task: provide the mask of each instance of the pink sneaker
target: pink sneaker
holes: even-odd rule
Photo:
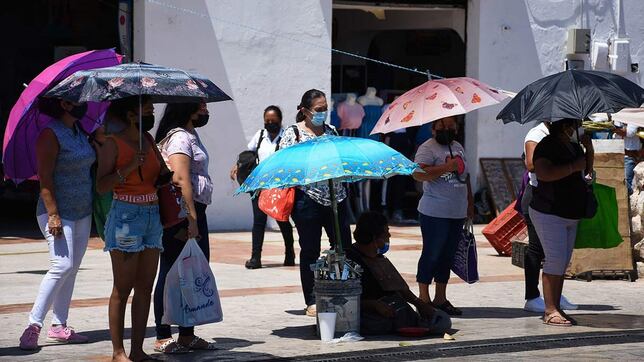
[[[19,348],[23,350],[33,350],[38,349],[38,340],[41,329],[42,328],[34,324],[30,324],[25,330],[20,338]]]
[[[86,343],[88,341],[88,337],[78,334],[71,328],[66,326],[55,326],[57,327],[52,326],[48,331],[48,336],[47,341],[50,342],[65,344],[67,343],[72,344]]]

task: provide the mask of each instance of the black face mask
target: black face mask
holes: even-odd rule
[[[448,145],[452,143],[456,138],[456,131],[453,129],[447,129],[445,130],[437,130],[435,136],[436,141],[440,144],[443,145]]]
[[[82,104],[78,106],[74,106],[74,108],[68,112],[71,116],[78,120],[82,119],[85,115],[87,111],[88,107],[87,103],[82,103]]]
[[[146,132],[150,130],[154,127],[155,118],[154,115],[141,116],[142,130]],[[136,121],[135,124],[138,130],[139,126],[139,121]]]
[[[209,119],[209,114],[204,114],[206,115],[199,114],[197,120],[193,120],[192,122],[194,127],[197,128],[205,126],[208,123]]]
[[[269,133],[274,134],[278,133],[281,129],[281,125],[278,123],[267,123],[264,128],[269,132]]]

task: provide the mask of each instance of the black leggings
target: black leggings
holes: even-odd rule
[[[539,277],[541,266],[545,256],[540,240],[534,227],[530,219],[529,215],[525,214],[524,216],[527,224],[529,240],[528,248],[524,257],[525,292],[525,299],[528,300],[540,297],[539,286]]]
[[[175,235],[182,230],[187,235],[188,220],[171,227],[163,230],[163,245],[164,249],[160,256],[160,263],[156,286],[154,292],[154,309],[157,339],[166,339],[172,337],[171,326],[162,324],[162,320],[164,308],[163,303],[164,287],[167,274],[181,252],[185,246],[185,242],[176,238]],[[207,219],[205,213],[207,205],[195,202],[199,236],[198,245],[208,260],[210,252],[209,247],[209,239]],[[194,327],[190,326],[179,326],[179,336],[194,336]]]
[[[295,222],[299,237],[300,253],[300,275],[305,302],[307,306],[315,304],[315,297],[313,292],[314,286],[314,274],[310,267],[310,265],[315,263],[320,256],[322,229],[324,229],[329,237],[332,249],[336,242],[332,210],[330,206],[324,206],[316,202],[297,188],[294,208],[292,213],[292,217]],[[342,244],[346,250],[352,243],[350,226],[347,218],[348,210],[348,205],[346,200],[338,204],[338,209],[340,229]]]
[[[258,197],[252,199],[253,215],[254,221],[252,231],[252,251],[253,255],[261,254],[263,245],[267,220],[267,215],[258,207]],[[289,221],[282,222],[277,220],[277,222],[284,241],[285,247],[287,252],[291,251],[294,243],[293,232],[293,228]]]
[[[527,250],[524,256],[525,295],[526,300],[537,298],[540,296],[539,288],[539,276],[542,263],[545,258],[545,254],[536,230],[529,216],[528,212],[533,192],[532,186],[526,185],[521,205],[522,213],[527,225],[528,231],[529,242]]]

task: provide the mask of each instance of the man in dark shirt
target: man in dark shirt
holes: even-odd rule
[[[436,334],[446,333],[451,327],[451,321],[448,315],[442,311],[436,309],[429,303],[424,302],[413,294],[402,277],[393,265],[383,254],[388,250],[390,236],[386,218],[381,214],[373,212],[365,212],[359,218],[354,235],[355,242],[347,251],[347,257],[360,265],[364,271],[361,277],[363,291],[361,297],[361,333],[366,335],[395,333],[399,329],[405,327],[424,327],[428,329],[427,333]],[[417,311],[413,310],[409,304],[415,305]]]

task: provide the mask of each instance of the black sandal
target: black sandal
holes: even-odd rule
[[[453,306],[449,301],[446,301],[440,305],[436,306],[439,309],[451,316],[459,316],[463,314],[462,310]]]

